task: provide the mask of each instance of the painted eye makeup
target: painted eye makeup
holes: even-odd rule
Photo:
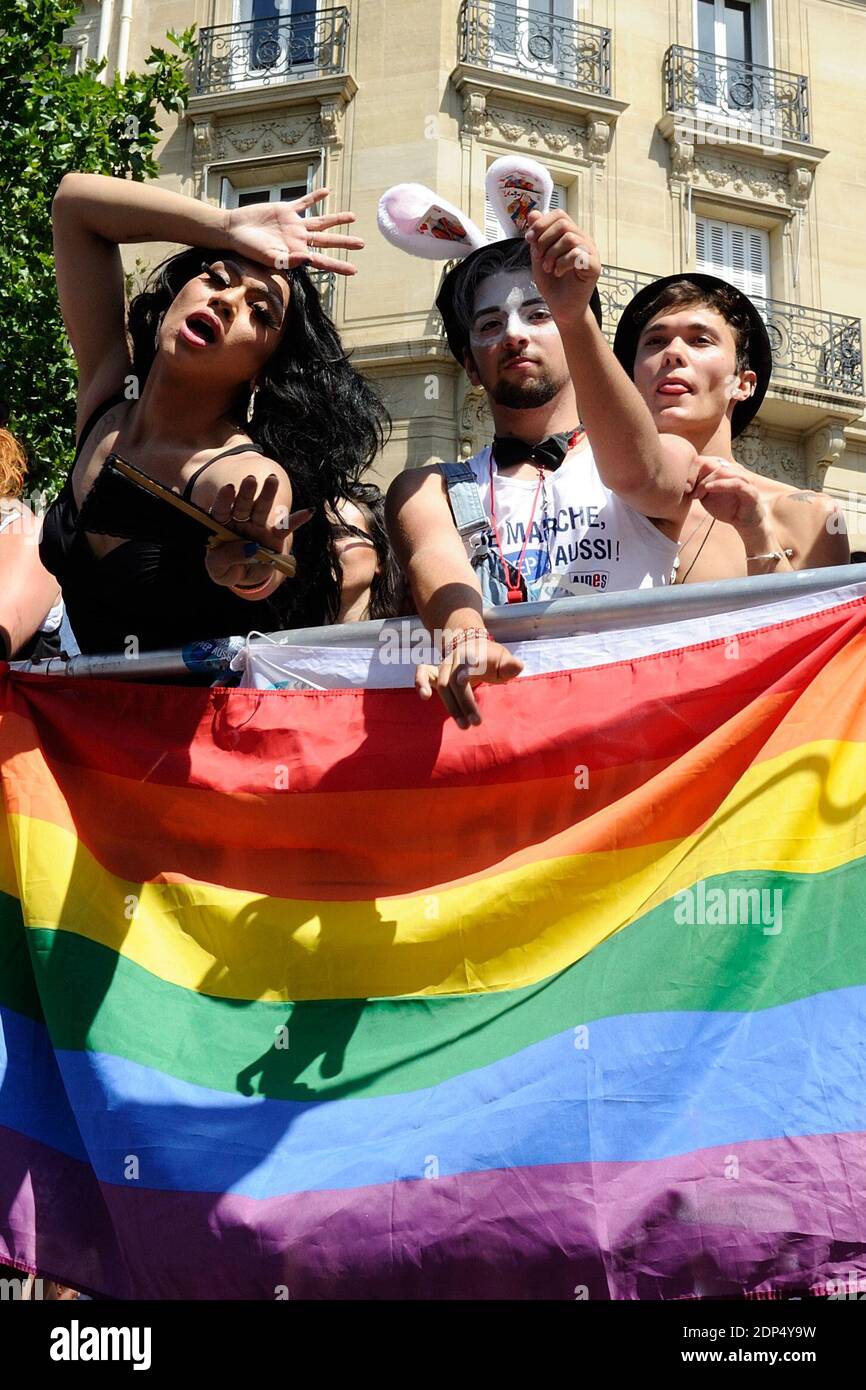
[[[217,270],[213,264],[203,262],[201,268],[204,273],[223,287],[229,287],[230,281],[223,271]]]
[[[215,282],[224,288],[230,287],[231,281],[224,271],[218,270],[214,264],[202,262],[202,272]],[[274,330],[279,330],[280,324],[263,304],[257,304],[252,307],[252,314],[267,327]]]

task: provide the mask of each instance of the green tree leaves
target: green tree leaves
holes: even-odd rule
[[[189,94],[185,68],[195,52],[194,27],[166,36],[173,49],[152,48],[143,71],[106,83],[98,79],[104,65],[89,62],[81,73],[73,73],[62,33],[74,23],[80,6],[55,0],[0,0],[0,345],[0,399],[9,407],[10,427],[26,447],[30,465],[29,488],[55,491],[68,467],[74,440],[76,371],[57,303],[51,233],[51,201],[64,172],[75,169],[144,181],[159,173],[154,153],[161,132],[158,111],[183,111]]]

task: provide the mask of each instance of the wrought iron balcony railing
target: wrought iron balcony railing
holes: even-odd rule
[[[773,139],[785,138],[808,143],[810,139],[809,91],[807,77],[748,62],[718,57],[713,53],[673,46],[666,52],[663,68],[667,109],[674,113],[688,113],[712,121],[721,120],[752,129],[756,143],[771,143]]]
[[[829,392],[838,395],[863,396],[864,385],[861,324],[860,319],[778,301],[755,299],[755,303],[766,323],[773,353],[773,382]]]
[[[200,29],[194,94],[211,94],[243,86],[264,85],[345,72],[350,13],[344,6],[293,17],[254,20]]]
[[[568,19],[535,13],[500,0],[463,0],[459,16],[459,55],[461,61],[499,70],[511,72],[602,95],[611,95],[611,30]]]
[[[840,396],[861,397],[865,394],[861,321],[857,318],[775,300],[752,297],[766,324],[773,353],[773,384],[827,392]],[[612,341],[620,315],[635,293],[658,277],[642,272],[613,267],[604,267],[599,283],[606,335]]]
[[[329,316],[333,317],[335,305],[335,293],[336,273],[332,271],[316,270],[310,270],[309,274],[319,294],[322,305]]]

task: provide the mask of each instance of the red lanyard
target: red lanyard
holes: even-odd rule
[[[538,502],[544,483],[544,465],[538,464],[538,473],[539,477],[534,496],[529,520],[521,550],[515,566],[505,559],[498,528],[495,506],[493,459],[493,451],[491,447],[489,462],[489,475],[491,518],[496,544],[507,586],[507,603],[524,602],[524,593],[521,587],[521,578],[523,578],[528,598],[528,583],[523,575],[522,568],[528,542],[531,533]],[[569,451],[573,448],[578,438],[584,431],[583,426],[579,426],[570,436],[568,444]],[[511,577],[513,571],[515,578],[513,582]]]
[[[539,479],[536,488],[529,521],[517,564],[513,566],[505,558],[501,542],[496,515],[493,476],[493,456],[491,451],[489,465],[491,517],[496,544],[507,585],[507,602],[510,604],[524,601],[523,591],[520,586],[523,562],[529,537],[531,532],[539,496],[544,482],[543,466],[538,465]],[[515,578],[513,582],[511,576],[513,571]]]

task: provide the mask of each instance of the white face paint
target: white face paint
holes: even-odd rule
[[[473,321],[469,336],[470,345],[475,349],[496,348],[509,336],[533,338],[541,334],[546,336],[558,332],[548,307],[528,268],[516,271],[501,271],[486,278],[476,292]]]

